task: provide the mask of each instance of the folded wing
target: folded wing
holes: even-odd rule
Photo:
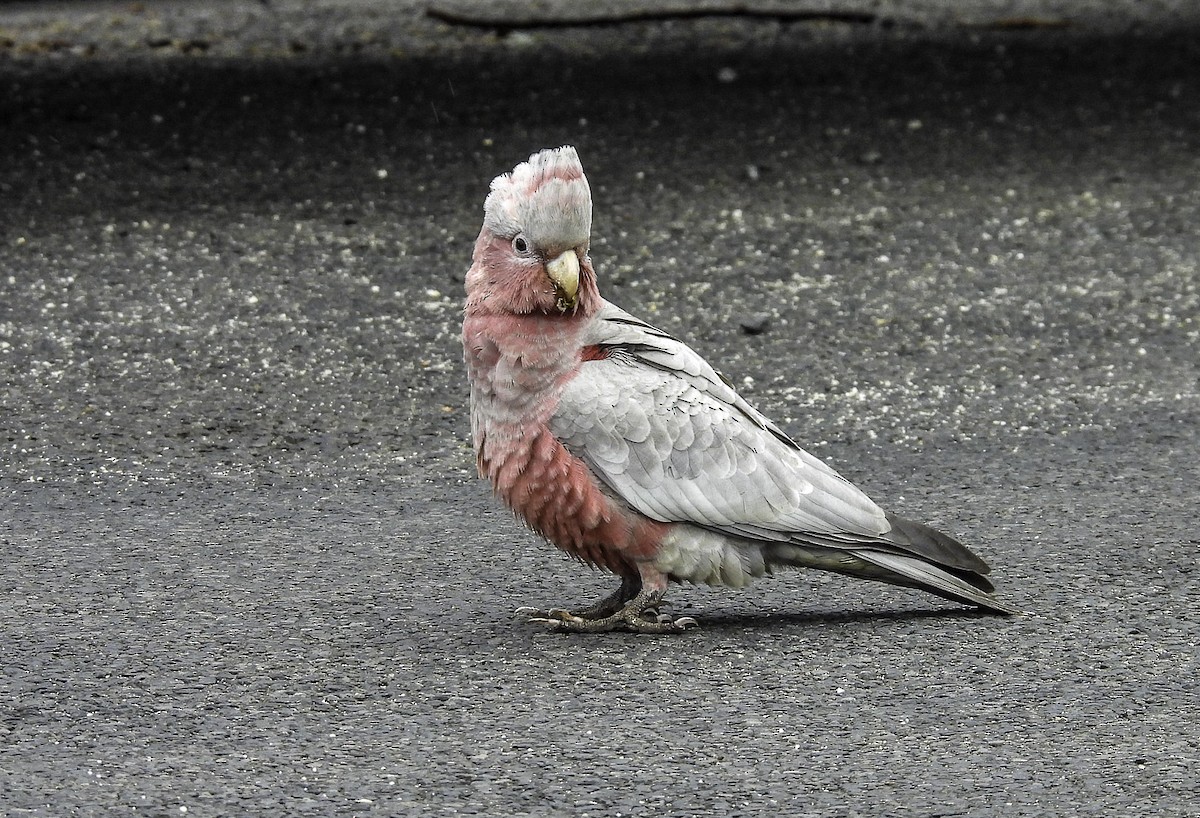
[[[567,385],[552,421],[553,432],[618,495],[643,514],[663,522],[689,522],[736,536],[779,541],[861,542],[877,540],[891,529],[885,513],[864,493],[803,449],[739,396],[699,355],[681,342],[607,303],[586,340],[590,351],[577,376]]]

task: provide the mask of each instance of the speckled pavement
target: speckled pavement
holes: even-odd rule
[[[1197,17],[1178,4],[1132,4],[1130,15],[1053,23],[1062,10],[935,25],[720,19],[505,31],[452,28],[403,3],[394,17],[369,3],[213,4],[190,15],[174,4],[0,5],[0,816],[186,815],[837,816],[1184,816],[1196,813],[1199,766],[1197,508],[1200,441],[1200,68]],[[743,590],[672,588],[673,609],[703,626],[677,638],[560,636],[520,623],[514,608],[592,601],[614,585],[523,532],[473,476],[458,338],[461,289],[489,180],[539,147],[577,145],[597,200],[592,253],[607,297],[693,343],[784,428],[891,509],[950,530],[992,563],[999,593],[1028,612],[1012,621],[977,615],[932,597],[821,574],[786,573]]]

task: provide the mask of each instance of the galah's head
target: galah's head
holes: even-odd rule
[[[485,204],[484,224],[475,248],[473,265],[467,277],[468,309],[474,304],[489,311],[521,313],[576,314],[582,308],[595,309],[598,296],[588,254],[591,220],[591,191],[574,147],[567,146],[535,152],[527,161],[493,180]]]

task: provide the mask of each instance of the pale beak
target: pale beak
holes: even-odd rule
[[[568,250],[547,263],[545,268],[548,275],[555,285],[558,297],[557,307],[564,312],[575,307],[579,283],[580,268],[578,256],[574,250]]]

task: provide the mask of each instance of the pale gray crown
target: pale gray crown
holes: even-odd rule
[[[516,166],[513,171],[494,178],[485,205],[485,227],[495,234],[510,238],[522,233],[533,247],[547,253],[555,253],[578,246],[587,246],[590,234],[592,204],[589,186],[575,149],[569,145],[560,148],[542,150]]]

